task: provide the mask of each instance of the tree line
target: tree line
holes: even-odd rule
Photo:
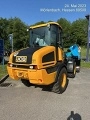
[[[11,47],[9,40],[9,34],[12,34],[13,32],[13,38],[14,50],[16,50],[29,46],[29,32],[27,32],[27,28],[30,27],[24,23],[24,22],[19,19],[20,18],[14,17],[16,18],[5,19],[7,18],[0,18],[0,39],[3,39],[4,41],[4,43],[5,49],[9,49],[10,51]],[[68,47],[73,44],[76,43],[82,46],[86,46],[87,40],[88,27],[88,23],[87,19],[79,19],[75,21],[74,20],[71,24],[71,22],[64,18],[61,18],[57,20],[57,23],[59,23],[63,30],[63,34],[62,37],[63,39],[64,47]],[[46,23],[43,21],[41,21],[34,24],[35,25],[43,23]]]

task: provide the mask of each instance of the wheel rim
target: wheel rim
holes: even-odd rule
[[[66,74],[64,72],[62,76],[62,81],[61,86],[64,88],[66,84]]]

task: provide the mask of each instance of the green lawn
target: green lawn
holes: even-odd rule
[[[81,47],[81,55],[82,57],[86,57],[87,49],[85,47]]]
[[[7,66],[6,68],[7,65],[2,66],[4,65],[0,65],[0,79],[6,75],[7,73]]]
[[[81,67],[86,68],[90,68],[90,62],[87,62],[81,61]]]
[[[81,47],[81,56],[82,58],[86,58],[87,49],[85,47]],[[81,67],[83,67],[90,68],[90,62],[86,62],[82,60],[81,63]],[[89,55],[89,57],[90,57],[90,56]]]

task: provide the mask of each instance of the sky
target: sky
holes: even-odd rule
[[[9,18],[13,17],[11,18],[17,17],[21,19],[25,24],[30,25],[35,24],[37,22],[43,21],[47,22],[51,20],[51,21],[55,21],[55,23],[58,19],[63,18],[67,19],[68,21],[72,22],[80,18],[86,18],[84,17],[88,14],[90,14],[90,0],[0,0],[0,17],[9,19]]]

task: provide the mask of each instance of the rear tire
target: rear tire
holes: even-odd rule
[[[76,68],[76,72],[79,73],[80,71],[80,66],[77,66]]]
[[[76,62],[73,61],[73,65],[72,63],[71,65],[73,69],[73,72],[69,73],[68,74],[69,79],[70,78],[74,78],[76,75]]]
[[[21,79],[22,82],[25,86],[30,87],[31,85],[32,84],[28,81],[30,80]]]
[[[52,91],[59,94],[63,93],[66,89],[68,84],[67,75],[67,71],[65,67],[63,67],[60,71],[56,79],[56,82],[53,84]]]
[[[80,72],[81,60],[77,60],[76,63],[76,72],[80,73],[78,72]]]

